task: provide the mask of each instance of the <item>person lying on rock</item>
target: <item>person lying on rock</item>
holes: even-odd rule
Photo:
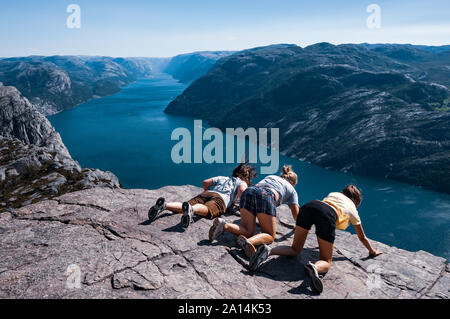
[[[270,175],[265,178],[254,186],[249,187],[243,192],[240,202],[240,209],[241,225],[231,223],[227,223],[221,218],[216,218],[213,223],[209,231],[209,239],[212,243],[221,234],[226,231],[238,236],[237,241],[238,245],[243,249],[245,254],[250,258],[256,251],[255,246],[262,244],[270,244],[274,241],[276,233],[276,207],[282,204],[286,204],[290,207],[294,220],[296,219],[299,211],[298,196],[295,187],[298,179],[296,174],[289,165],[283,165],[281,176]],[[256,223],[257,218],[262,232],[254,235]]]
[[[382,252],[374,249],[365,235],[357,209],[363,199],[360,192],[354,185],[348,185],[340,192],[332,192],[321,201],[313,200],[307,203],[300,208],[300,212],[297,218],[296,223],[294,238],[292,246],[279,246],[271,249],[266,245],[261,245],[250,260],[250,269],[255,270],[270,256],[274,255],[287,256],[297,256],[302,250],[309,231],[314,224],[319,247],[320,260],[315,263],[309,262],[305,267],[306,272],[311,279],[311,288],[320,294],[323,290],[323,285],[321,279],[324,273],[328,272],[331,266],[335,236],[335,229],[346,229],[350,221],[353,225],[359,239],[368,250],[371,257],[379,256]]]
[[[182,227],[187,228],[193,221],[194,214],[204,217],[208,217],[212,219],[222,215],[234,204],[238,203],[241,196],[248,186],[252,184],[252,180],[256,175],[256,168],[242,163],[234,169],[231,177],[218,176],[207,179],[202,182],[204,192],[198,195],[186,202],[172,202],[166,203],[163,197],[159,198],[154,206],[151,207],[148,213],[149,220],[153,221],[160,212],[167,210],[182,214],[181,221]]]

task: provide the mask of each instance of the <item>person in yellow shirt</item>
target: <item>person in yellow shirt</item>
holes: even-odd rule
[[[250,269],[255,270],[270,256],[274,255],[289,256],[297,256],[302,250],[309,231],[312,225],[315,225],[317,239],[319,246],[320,260],[315,263],[309,262],[305,267],[306,272],[311,277],[311,288],[320,294],[323,290],[323,285],[321,279],[321,274],[328,272],[332,263],[332,258],[335,236],[335,229],[346,229],[350,223],[354,226],[357,236],[362,243],[368,250],[371,257],[379,256],[382,252],[374,249],[365,235],[357,209],[362,200],[361,192],[353,185],[348,185],[340,192],[332,192],[321,201],[315,200],[309,202],[300,208],[300,212],[297,218],[294,239],[291,246],[279,246],[271,249],[266,245],[261,245],[252,257],[250,261]]]

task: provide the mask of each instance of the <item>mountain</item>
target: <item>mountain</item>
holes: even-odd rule
[[[415,68],[418,74],[419,74],[417,78],[422,81],[435,82],[443,84],[450,88],[450,45],[440,46],[403,45],[395,44],[382,44],[374,45],[364,44],[367,48],[401,62],[408,63],[411,67]]]
[[[448,50],[427,50],[406,46],[398,48],[410,54],[393,53],[392,47],[348,44],[335,46],[328,43],[320,43],[303,48],[293,45],[275,45],[242,51],[218,60],[208,73],[194,82],[165,109],[166,113],[193,117],[206,120],[213,126],[223,129],[227,127],[280,127],[280,149],[285,154],[332,169],[352,172],[365,175],[390,178],[450,194],[450,95],[446,80],[441,80],[440,72],[448,68]]]
[[[111,188],[119,188],[120,184],[116,176],[110,172],[104,172],[99,170],[86,168],[82,169],[78,163],[72,159],[60,136],[51,125],[49,121],[14,87],[4,85],[0,83],[0,210],[5,208],[18,207],[64,194],[68,192],[100,186]]]
[[[147,77],[153,73],[152,65],[157,65],[162,62],[158,59],[136,58],[122,58],[75,56],[29,56],[31,57],[8,58],[0,60],[0,81],[7,85],[14,86],[37,107],[42,114],[49,115],[57,113],[65,109],[69,109],[94,97],[105,96],[119,92],[121,87],[130,83],[141,77]]]
[[[186,83],[194,82],[193,81],[207,73],[212,66],[216,63],[216,61],[224,57],[231,55],[234,52],[228,51],[204,51],[178,55],[170,59],[170,61],[166,67],[164,68],[164,72],[169,74],[181,82]]]
[[[323,278],[324,291],[320,296],[312,292],[303,265],[309,260],[315,261],[320,257],[315,236],[309,235],[301,255],[293,258],[271,258],[256,272],[250,272],[246,267],[248,261],[236,244],[235,236],[228,233],[221,236],[219,243],[209,244],[207,231],[213,222],[206,219],[198,219],[186,230],[180,226],[180,214],[164,213],[150,224],[146,221],[148,209],[162,195],[169,201],[177,201],[199,194],[203,189],[191,186],[169,186],[156,190],[134,190],[95,188],[74,192],[20,208],[0,212],[0,298],[157,298],[168,299],[222,298],[287,299],[352,298],[449,299],[450,269],[444,258],[434,256],[424,251],[410,252],[373,241],[372,245],[384,253],[376,258],[368,258],[367,251],[356,236],[337,229],[332,269]],[[290,245],[295,224],[287,206],[278,207],[276,245]],[[225,219],[229,222],[239,223],[239,217],[226,214]]]

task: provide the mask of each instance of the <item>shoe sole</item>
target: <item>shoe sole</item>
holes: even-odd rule
[[[153,207],[151,207],[148,212],[148,219],[149,221],[153,221],[156,217],[158,213],[158,211]]]
[[[260,259],[265,250],[263,245],[261,248],[258,248],[255,253],[250,260],[249,266],[250,270],[254,271],[258,269],[260,266],[262,262]],[[265,259],[267,259],[266,257]]]
[[[181,223],[183,228],[188,228],[190,224],[189,208],[189,204],[187,202],[183,202],[182,207],[183,214],[181,218]]]
[[[239,248],[244,249],[247,243],[247,238],[245,236],[241,235],[240,236],[239,235],[237,239],[237,243],[239,247]]]
[[[215,239],[214,236],[215,231],[219,225],[219,219],[216,218],[213,223],[213,224],[210,229],[209,232],[209,241],[211,242]]]
[[[321,279],[316,276],[313,268],[309,265],[306,265],[304,266],[307,273],[311,280],[311,289],[312,287],[314,291],[318,293],[322,293],[323,289],[323,285]]]
[[[251,258],[256,251],[256,248],[250,243],[248,241],[246,237],[242,235],[240,235],[237,240],[238,246],[242,249],[244,250],[245,255],[249,258]]]
[[[251,243],[247,243],[244,249],[244,252],[247,257],[250,258],[256,253],[256,249]]]
[[[165,200],[165,199],[161,197],[160,199],[159,197],[155,205],[149,209],[148,214],[148,218],[151,222],[152,221],[155,219],[159,212],[159,209],[155,209],[154,206],[160,207],[164,204]]]

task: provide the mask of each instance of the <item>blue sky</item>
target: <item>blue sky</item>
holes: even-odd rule
[[[313,1],[289,0],[180,0],[148,1],[134,0],[121,1],[113,0],[21,0],[9,1],[2,0],[0,15],[0,57],[15,56],[69,54],[122,56],[146,56],[150,57],[171,56],[182,53],[204,50],[237,50],[277,43],[293,43],[303,46],[324,41],[336,44],[343,43],[406,43],[435,45],[450,44],[450,0],[411,1],[397,0],[379,1],[331,0]],[[67,6],[72,3],[81,6],[81,29],[67,29],[66,20],[69,15],[66,11]],[[372,3],[378,4],[381,9],[381,27],[377,29],[367,28],[366,21],[369,15],[365,9]]]

